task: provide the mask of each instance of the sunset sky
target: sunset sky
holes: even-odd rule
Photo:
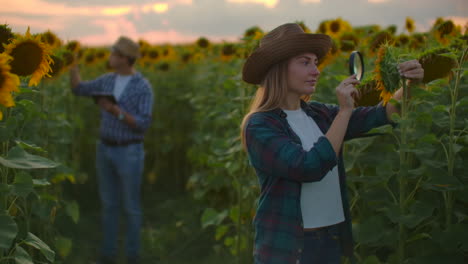
[[[463,26],[468,24],[468,0],[296,0],[149,0],[0,0],[0,23],[6,23],[16,32],[24,33],[29,25],[32,33],[42,32],[49,29],[57,34],[62,40],[77,40],[88,45],[107,45],[113,42],[121,35],[126,35],[134,39],[144,39],[152,43],[170,43],[191,42],[203,35],[213,41],[230,41],[238,39],[247,28],[256,25],[267,31],[285,22],[303,21],[314,31],[321,21],[340,17],[355,26],[374,24],[385,26],[393,24],[398,26],[399,31],[403,30],[405,19],[408,15],[416,21],[416,31],[427,31],[437,17],[451,18],[455,23]]]

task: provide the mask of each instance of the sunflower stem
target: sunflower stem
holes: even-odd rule
[[[459,83],[461,78],[462,70],[457,68],[453,87],[451,84],[450,87],[451,105],[449,113],[449,141],[447,155],[447,162],[448,176],[450,179],[454,177],[455,154],[455,147],[456,141],[455,130],[456,108],[458,96],[459,88]],[[446,225],[445,223],[446,230],[450,230],[452,223],[452,211],[454,200],[453,195],[453,191],[445,191],[443,194],[445,205],[445,215]],[[459,67],[460,68],[465,59],[468,50],[466,47],[462,53],[458,63]]]
[[[406,79],[403,78],[402,82],[403,90],[403,95],[401,105],[401,118],[400,129],[401,133],[400,146],[400,160],[399,183],[399,211],[400,213],[399,230],[398,261],[398,263],[403,263],[405,258],[405,252],[406,230],[401,220],[406,212],[406,187],[405,189],[407,183],[406,178],[408,169],[407,158],[407,126],[408,88],[406,83]]]

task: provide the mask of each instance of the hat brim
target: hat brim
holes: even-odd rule
[[[320,61],[328,52],[332,45],[331,39],[328,35],[322,34],[313,34],[301,33],[299,34],[292,35],[284,39],[276,41],[269,45],[263,45],[256,49],[247,59],[243,67],[242,77],[245,82],[252,84],[261,84],[269,69],[275,64],[305,52],[310,52],[315,54]]]

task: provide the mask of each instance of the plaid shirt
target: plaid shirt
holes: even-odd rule
[[[117,102],[118,106],[125,112],[133,116],[136,122],[136,128],[132,128],[107,111],[101,109],[100,138],[118,142],[126,142],[136,140],[143,140],[145,130],[150,126],[151,121],[153,98],[153,94],[150,83],[138,72],[132,76],[132,77]],[[81,82],[77,87],[73,89],[74,94],[82,96],[107,95],[113,95],[113,91],[117,74],[115,73],[109,73],[101,76],[94,80]]]
[[[350,213],[345,182],[345,172],[341,150],[338,159],[331,144],[325,136],[320,137],[309,152],[303,150],[299,137],[293,132],[286,119],[286,115],[280,108],[267,112],[259,112],[252,115],[248,121],[245,130],[247,148],[249,159],[256,171],[261,187],[261,192],[258,206],[254,222],[255,229],[254,258],[256,264],[295,264],[300,262],[301,254],[303,247],[303,226],[300,202],[301,190],[301,183],[319,181],[335,166],[338,165],[340,187],[345,217],[345,221],[339,225],[342,250],[344,256],[352,256],[353,248]],[[347,129],[345,140],[362,136],[371,129],[388,123],[386,116],[385,108],[381,106],[373,107],[359,107],[354,110]],[[339,107],[314,102],[306,103],[301,101],[301,106],[308,116],[313,118],[325,135],[339,110]]]

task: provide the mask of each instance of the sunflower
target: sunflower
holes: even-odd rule
[[[385,104],[390,100],[393,94],[400,86],[400,82],[401,78],[397,67],[398,63],[397,49],[387,43],[382,45],[379,49],[377,56],[376,65],[374,72],[375,73],[376,89],[380,91],[380,96]]]
[[[397,26],[395,25],[392,25],[388,26],[385,30],[389,32],[389,33],[393,35],[396,34],[397,30]]]
[[[394,44],[398,47],[404,46],[408,44],[410,41],[410,37],[408,35],[403,34],[399,35],[396,39],[396,43]]]
[[[20,83],[18,76],[10,72],[11,68],[9,63],[12,59],[11,57],[5,54],[0,54],[0,104],[6,107],[10,107],[14,106],[13,98],[11,92],[19,92],[18,87]],[[3,116],[2,112],[0,110],[0,120],[2,120]]]
[[[196,42],[197,46],[201,48],[208,48],[210,45],[210,43],[208,39],[204,37],[200,37]]]
[[[77,41],[71,41],[67,43],[65,47],[67,50],[74,53],[79,51],[81,47],[80,43]]]
[[[263,30],[259,27],[258,26],[254,26],[249,28],[244,32],[244,39],[249,40],[258,40],[262,38],[264,34]]]
[[[41,41],[47,44],[53,49],[60,47],[62,44],[61,40],[57,37],[57,35],[49,30],[41,34],[40,35]]]
[[[151,46],[146,40],[142,39],[140,39],[139,41],[138,39],[138,44],[140,48],[140,49],[144,49]]]
[[[425,45],[427,38],[426,34],[420,33],[414,33],[411,37],[409,44],[409,46],[410,48],[415,50],[420,49]]]
[[[157,47],[153,46],[149,47],[147,47],[146,52],[146,56],[149,61],[157,61],[161,54]],[[168,55],[168,50],[167,53]]]
[[[50,65],[52,61],[50,57],[51,52],[49,46],[41,41],[39,36],[33,37],[31,36],[29,26],[24,36],[20,35],[5,47],[5,53],[11,56],[13,59],[10,64],[11,66],[11,72],[20,76],[27,76],[31,75],[28,86],[37,86],[43,76],[48,76],[48,74],[51,70]]]
[[[193,54],[187,51],[183,53],[181,57],[182,62],[187,63],[192,59],[193,55]]]
[[[460,33],[460,28],[456,28],[458,27],[450,20],[446,20],[441,23],[434,26],[433,29],[434,34],[437,41],[442,44],[446,44],[451,40],[449,39],[453,37],[456,36]]]
[[[355,105],[356,107],[361,106],[372,106],[377,105],[380,101],[380,95],[381,91],[377,89],[377,81],[373,79],[366,79],[361,82],[356,88],[359,90],[360,94],[359,98],[355,99]]]
[[[158,67],[159,70],[164,71],[164,72],[169,71],[170,67],[170,64],[166,62],[162,62],[164,63],[161,63]]]
[[[330,21],[329,24],[328,28],[329,30],[328,34],[334,37],[341,35],[344,32],[350,32],[352,29],[349,23],[346,21],[340,18],[337,18],[337,19]]]
[[[406,17],[405,23],[405,27],[408,32],[409,33],[413,33],[415,29],[415,21],[410,17]]]
[[[319,62],[318,69],[321,71],[328,65],[332,62],[338,57],[340,53],[340,48],[339,50],[338,45],[335,39],[332,39],[332,44],[331,48],[327,54],[327,55],[321,58]]]
[[[14,37],[14,35],[11,30],[11,28],[9,28],[7,24],[3,24],[5,25],[0,25],[0,53],[4,52],[4,45],[6,45],[11,42],[11,41]]]
[[[303,21],[296,21],[295,23],[299,25],[303,30],[305,33],[311,33],[311,30],[307,27]]]
[[[451,73],[452,69],[456,67],[458,63],[456,57],[452,57],[451,54],[452,54],[450,50],[446,48],[436,48],[425,52],[420,55],[418,59],[424,70],[423,82],[428,83],[434,80],[446,77]]]
[[[372,41],[370,45],[370,50],[373,52],[377,51],[381,45],[386,44],[384,43],[389,43],[389,44],[393,43],[393,37],[391,33],[387,31],[381,31],[379,32],[378,32],[373,36]]]
[[[63,50],[62,56],[64,67],[64,68],[68,67],[74,63],[75,57],[74,59],[74,54],[70,51],[69,50],[65,50],[64,52]]]
[[[97,49],[95,52],[96,61],[99,62],[106,60],[109,56],[109,51],[106,49],[104,49],[100,48],[102,49]]]
[[[325,20],[320,23],[318,28],[316,32],[319,33],[323,34],[327,34],[328,32],[329,25],[329,21],[327,20]]]
[[[92,51],[88,51],[86,55],[84,57],[84,63],[87,65],[92,65],[96,63],[97,61],[96,54]]]
[[[381,31],[381,27],[378,25],[370,25],[366,26],[354,27],[353,30],[360,38],[368,38],[368,37],[373,35],[377,32]]]
[[[342,51],[351,51],[355,49],[359,41],[359,40],[355,33],[349,32],[348,33],[344,33],[344,34],[340,36],[340,46]]]
[[[227,43],[223,45],[221,51],[221,59],[224,61],[228,61],[233,58],[237,51],[237,49],[235,45],[231,43]]]
[[[52,62],[51,67],[50,78],[54,78],[58,76],[62,71],[64,68],[64,61],[61,56],[52,54],[54,55],[51,55]]]

